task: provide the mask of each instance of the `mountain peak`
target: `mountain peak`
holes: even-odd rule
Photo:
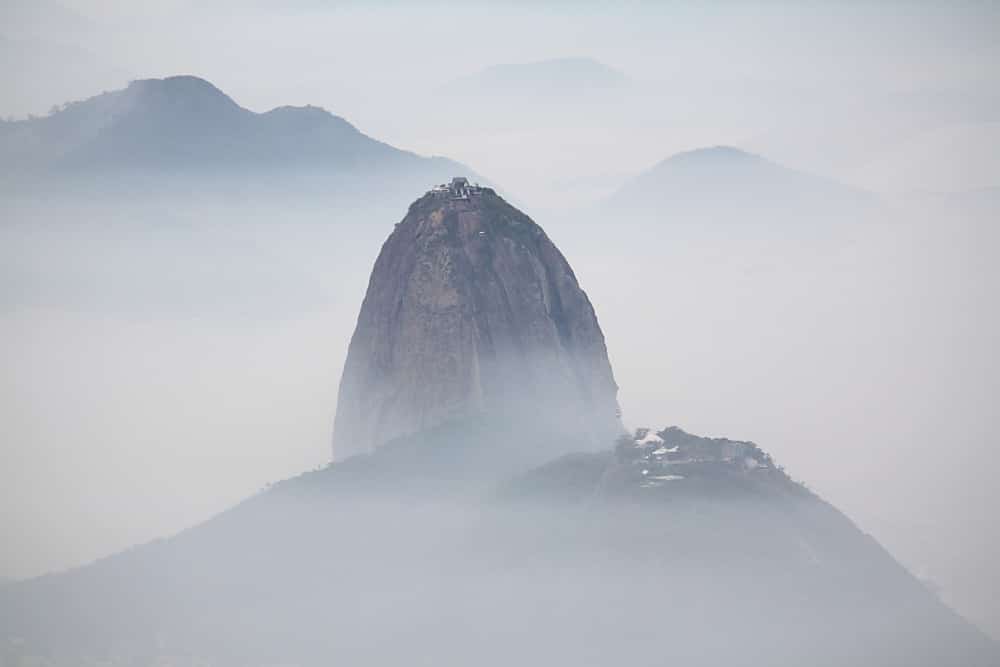
[[[324,108],[312,105],[297,106],[293,105],[283,105],[267,111],[265,115],[278,116],[292,116],[300,118],[313,118],[317,119],[333,117],[333,114]]]
[[[130,82],[128,88],[141,88],[152,89],[159,88],[176,91],[194,91],[228,97],[212,83],[198,76],[186,75],[176,75],[160,78],[153,77],[144,79],[136,79]]]
[[[717,166],[729,164],[747,164],[765,162],[764,158],[759,155],[745,151],[736,147],[725,145],[710,146],[677,153],[667,158],[660,164],[681,165],[696,165]]]
[[[459,176],[418,199],[387,239],[376,261],[349,351],[340,387],[334,437],[334,456],[338,459],[376,449],[394,439],[458,419],[491,416],[562,435],[572,433],[591,443],[607,446],[621,430],[616,399],[617,392],[602,333],[592,307],[565,258],[538,225],[491,190],[471,184]]]
[[[192,75],[177,75],[164,78],[137,79],[131,82],[125,91],[125,96],[133,101],[153,105],[169,105],[172,109],[203,110],[216,109],[234,111],[245,111],[217,87],[206,80]]]
[[[646,219],[677,220],[715,225],[731,221],[740,225],[751,220],[761,221],[774,229],[782,220],[797,223],[804,219],[833,220],[859,216],[872,204],[871,198],[864,193],[818,176],[788,168],[759,155],[729,145],[716,145],[678,153],[664,159],[626,183],[606,201],[605,206],[616,207]]]
[[[62,105],[48,116],[6,123],[0,136],[0,153],[9,158],[0,164],[0,177],[9,177],[18,182],[28,178],[87,179],[116,172],[125,179],[140,179],[154,171],[184,177],[199,172],[199,184],[207,174],[220,176],[215,185],[228,180],[229,169],[238,169],[242,181],[250,168],[270,182],[277,173],[294,175],[296,183],[312,188],[319,184],[328,193],[336,180],[354,190],[359,182],[378,182],[383,193],[389,189],[406,198],[416,184],[424,186],[461,166],[444,158],[427,158],[396,148],[364,134],[348,121],[318,106],[281,106],[261,114],[244,108],[210,82],[196,76],[180,75],[133,80],[127,87]]]

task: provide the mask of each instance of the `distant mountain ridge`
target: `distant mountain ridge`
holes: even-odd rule
[[[460,170],[468,173],[468,168],[443,158],[429,158],[396,148],[365,135],[344,119],[318,107],[279,107],[261,114],[245,109],[211,83],[195,76],[175,76],[166,78],[135,80],[126,88],[64,105],[49,116],[0,123],[0,151],[5,157],[0,172],[21,176],[73,175],[141,170],[173,172],[223,172],[229,168],[271,171],[317,170],[332,174],[390,172],[422,175],[421,183],[435,183]]]
[[[674,154],[625,183],[604,202],[603,208],[620,210],[644,217],[660,217],[677,213],[688,215],[706,214],[710,215],[729,214],[735,223],[752,218],[774,219],[792,214],[807,218],[856,213],[872,205],[876,199],[869,193],[814,175],[792,169],[773,162],[762,156],[731,146],[718,145]]]

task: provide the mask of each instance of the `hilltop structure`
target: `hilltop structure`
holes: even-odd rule
[[[753,473],[766,479],[775,476],[781,482],[787,481],[783,472],[777,469],[771,457],[752,442],[736,441],[725,438],[705,438],[691,435],[676,427],[670,427],[660,431],[644,427],[635,429],[634,434],[620,436],[615,447],[616,461],[628,467],[631,476],[644,488],[658,487],[667,482],[675,482],[695,477],[724,476],[736,473]]]
[[[443,196],[449,196],[453,199],[458,200],[468,200],[474,197],[477,197],[483,193],[484,188],[478,184],[470,184],[466,177],[454,177],[449,184],[441,184],[428,191],[428,194],[438,197]]]

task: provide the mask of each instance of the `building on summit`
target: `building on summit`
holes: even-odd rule
[[[449,195],[452,200],[467,200],[476,195],[481,194],[483,188],[477,183],[471,185],[466,177],[454,177],[449,184],[441,184],[432,188],[429,192],[436,195]]]

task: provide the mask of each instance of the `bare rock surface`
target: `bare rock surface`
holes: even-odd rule
[[[491,416],[580,438],[596,447],[607,448],[622,431],[617,405],[617,390],[601,330],[592,307],[565,258],[538,225],[488,188],[475,187],[457,178],[450,186],[437,187],[416,201],[385,242],[376,261],[349,350],[339,392],[333,447],[335,460],[371,451],[393,439],[465,417]]]

